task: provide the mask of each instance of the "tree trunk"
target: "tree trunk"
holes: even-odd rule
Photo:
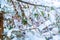
[[[3,12],[0,12],[0,40],[3,40],[3,35],[2,37],[3,31]]]

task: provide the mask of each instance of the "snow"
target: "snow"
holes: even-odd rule
[[[34,36],[31,32],[28,32],[27,35],[28,36],[28,40],[47,40],[42,36],[39,37],[39,34],[35,32]]]
[[[50,32],[46,32],[42,34],[44,36],[48,38],[51,36]]]
[[[51,22],[56,22],[55,18],[56,19],[55,17],[56,13],[55,11],[50,11],[49,14],[50,14],[50,18]]]
[[[53,40],[60,40],[60,35],[55,35],[54,37],[53,35]]]
[[[59,32],[58,27],[56,27],[52,29],[51,33],[54,34],[58,34],[58,30]]]
[[[49,24],[53,24],[48,20],[47,21],[40,25],[39,28],[41,30],[45,28],[45,27],[51,25]]]
[[[49,13],[50,16],[49,16],[49,19],[45,20],[45,18],[42,16],[40,17],[39,22],[44,22],[43,23],[39,25],[39,27],[36,27],[39,28],[40,31],[42,31],[45,27],[48,27],[49,28],[51,27],[52,28],[53,27],[53,29],[51,31],[49,29],[48,32],[42,33],[42,34],[40,32],[38,32],[36,30],[32,30],[32,32],[31,32],[31,30],[29,31],[29,30],[26,32],[26,37],[25,37],[25,40],[47,40],[45,39],[46,36],[47,38],[50,37],[52,35],[53,36],[53,39],[52,40],[60,40],[59,36],[60,37],[60,35],[55,35],[54,37],[53,34],[58,34],[58,31],[59,31],[57,25],[56,27],[53,27],[51,24],[56,23],[56,17],[55,16],[57,13],[55,12],[55,10],[50,10],[48,8],[49,12],[45,11],[45,8],[42,7],[41,10],[39,8],[36,8],[36,10],[33,10],[34,7],[30,5],[29,7],[29,9],[24,9],[24,10],[26,17],[28,18],[28,23],[31,24],[31,26],[29,27],[29,25],[28,26],[25,26],[25,25],[21,24],[21,22],[18,22],[18,20],[14,19],[14,23],[15,23],[16,28],[9,30],[8,29],[4,29],[5,34],[7,32],[7,35],[9,37],[11,36],[11,33],[12,31],[19,31],[19,29],[18,26],[20,26],[23,25],[24,28],[23,28],[23,31],[25,29],[33,28],[33,26],[35,26],[35,25],[32,25],[32,23],[31,20],[29,19],[29,16],[32,17],[33,20],[34,20],[34,23],[38,21],[33,15],[34,13],[37,13],[37,11],[36,10],[38,10],[39,13],[41,14],[40,11],[43,10],[43,12],[45,12],[46,14],[43,15],[48,16],[47,14]],[[57,0],[39,0],[37,1],[37,0],[27,0],[27,1],[26,0],[22,0],[27,2],[34,3],[34,4],[38,4],[41,5],[41,4],[47,6],[56,8],[55,7],[60,7],[60,2],[57,1]],[[11,11],[15,11],[13,10],[13,6],[12,5],[11,6],[8,4],[5,3],[5,1],[3,0],[1,1],[1,8],[3,8],[4,7],[4,5],[7,6],[9,11],[11,10]],[[6,19],[9,19],[10,18],[11,19],[12,18],[12,15],[11,14],[7,14],[5,16]],[[7,25],[7,22],[6,21],[4,21],[4,26],[6,26]],[[17,40],[18,38],[15,37],[12,40]],[[31,16],[30,16],[30,13],[32,13]],[[14,0],[15,1],[15,0]],[[5,24],[6,23],[6,24]],[[51,25],[51,26],[50,26]],[[32,33],[33,32],[33,33]],[[21,39],[22,39],[22,38]]]

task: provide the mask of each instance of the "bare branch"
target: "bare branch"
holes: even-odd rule
[[[21,4],[18,2],[20,9],[22,13],[22,16],[25,17],[25,14],[23,9],[22,8]]]
[[[15,12],[18,13],[18,12],[14,3],[13,0],[10,1],[12,2]]]
[[[22,1],[17,0],[17,1],[27,4],[35,6],[40,6],[44,7],[48,7],[50,6],[39,5],[33,4],[28,2]]]
[[[31,30],[35,30],[39,28],[30,28],[28,29],[23,29],[25,30],[21,29],[18,31],[21,31]]]

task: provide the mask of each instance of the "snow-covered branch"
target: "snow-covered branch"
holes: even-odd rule
[[[23,3],[35,6],[47,7],[50,7],[48,6],[41,5],[33,4],[28,2],[17,0],[18,1],[22,3]]]

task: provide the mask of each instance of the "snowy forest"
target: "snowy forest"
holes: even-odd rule
[[[3,40],[60,40],[60,0],[0,0],[0,12],[3,12],[4,17],[3,15],[4,18],[3,23],[4,30],[3,33],[4,37],[3,35]]]

